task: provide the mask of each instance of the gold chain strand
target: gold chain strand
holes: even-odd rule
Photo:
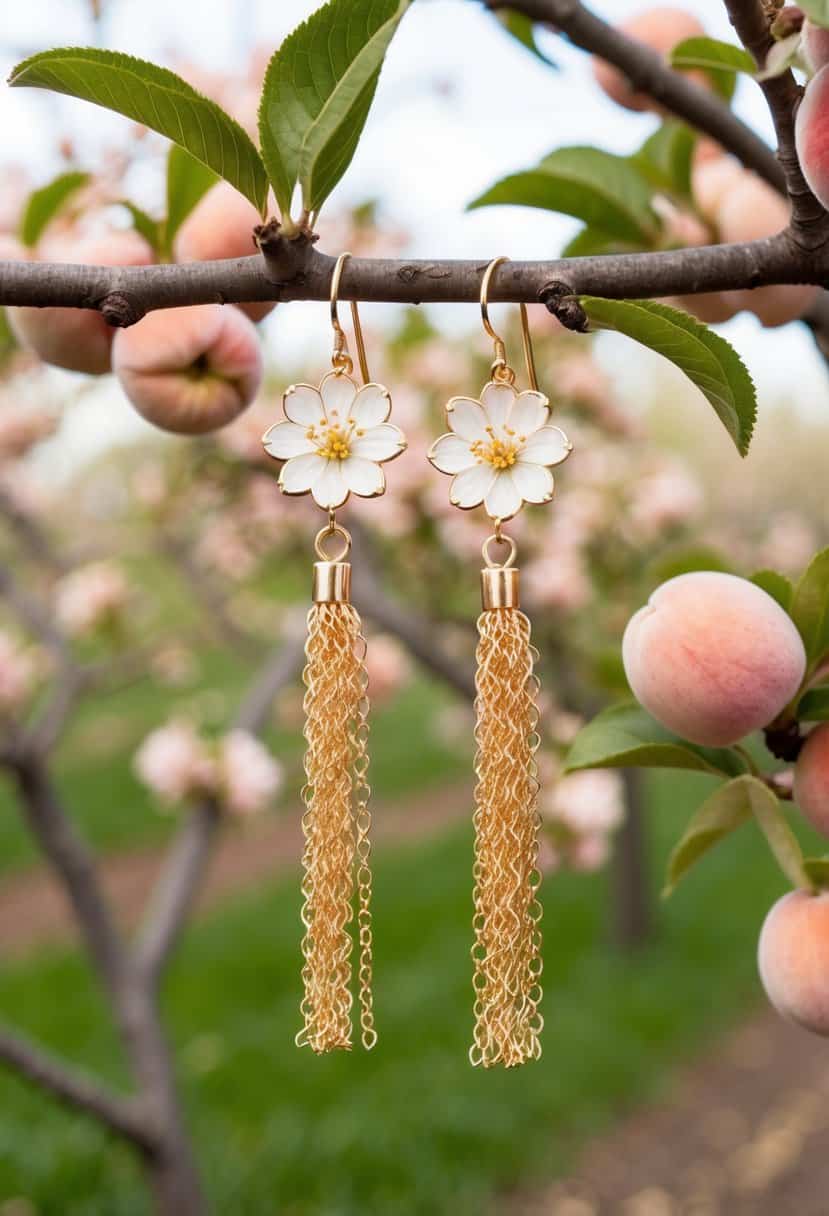
[[[376,1044],[377,1034],[374,1025],[372,986],[372,958],[373,936],[371,904],[372,880],[370,865],[371,846],[370,841],[371,814],[369,809],[370,787],[367,777],[369,764],[368,745],[369,726],[368,675],[365,666],[366,642],[360,631],[359,617],[355,611],[357,634],[355,647],[358,661],[356,676],[358,687],[357,711],[353,722],[352,739],[357,868],[356,873],[358,942],[359,940],[358,995],[360,1009],[361,1039],[365,1049],[369,1050]]]
[[[476,756],[474,896],[474,1031],[470,1062],[487,1067],[500,1064],[510,1067],[541,1056],[541,945],[537,858],[539,821],[535,753],[538,746],[536,697],[539,685],[533,671],[535,652],[530,643],[530,626],[527,617],[515,607],[499,607],[482,612],[478,622],[479,631],[476,712]]]
[[[306,748],[303,827],[305,834],[302,922],[306,929],[302,944],[304,995],[301,1006],[304,1024],[295,1041],[317,1052],[351,1048],[351,936],[349,930],[353,915],[355,827],[352,805],[354,789],[354,726],[362,697],[361,662],[356,645],[360,629],[359,616],[349,603],[316,603],[309,612],[304,679],[306,690],[304,701]]]

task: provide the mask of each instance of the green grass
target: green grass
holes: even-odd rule
[[[761,917],[783,883],[750,825],[705,860],[662,910],[657,940],[631,958],[607,950],[606,877],[555,876],[545,884],[544,1058],[512,1072],[472,1070],[466,1058],[470,1032],[470,839],[465,829],[426,845],[376,855],[376,1006],[380,1043],[374,1052],[317,1058],[292,1046],[298,1023],[298,895],[294,878],[240,897],[193,927],[171,977],[166,999],[197,1145],[216,1211],[241,1216],[444,1216],[486,1216],[505,1189],[550,1178],[568,1166],[579,1146],[632,1104],[659,1092],[672,1066],[730,1021],[757,993],[753,953]],[[83,1120],[66,1114],[17,1082],[2,1078],[0,1089],[0,1200],[26,1195],[43,1216],[136,1216],[149,1210],[131,1158]],[[7,967],[0,979],[2,1015],[87,1064],[118,1076],[117,1054],[96,994],[78,957],[63,954]],[[662,774],[651,782],[654,887],[670,844],[706,786],[706,779]]]
[[[163,842],[176,827],[176,817],[165,813],[132,773],[132,758],[143,737],[172,712],[187,713],[214,729],[225,729],[251,675],[238,658],[219,650],[200,655],[199,681],[184,693],[161,689],[155,682],[140,681],[108,697],[97,697],[82,707],[56,758],[55,774],[66,803],[84,834],[98,851],[111,852]],[[371,777],[375,799],[382,803],[462,773],[468,768],[469,754],[441,737],[440,712],[453,702],[452,696],[433,681],[417,677],[386,707],[372,712]],[[33,864],[37,859],[36,849],[20,821],[11,784],[5,779],[0,780],[0,874]],[[270,731],[266,740],[286,767],[286,804],[299,787],[303,744],[300,729]]]

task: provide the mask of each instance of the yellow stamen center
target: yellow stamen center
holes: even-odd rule
[[[319,445],[317,450],[318,454],[329,460],[337,460],[342,461],[348,458],[350,454],[350,448],[347,435],[340,427],[330,426],[325,428],[317,438]]]
[[[479,440],[471,443],[471,450],[478,460],[489,464],[498,471],[509,468],[517,462],[518,446],[514,443],[493,438],[488,444]],[[492,428],[486,428],[491,432]]]

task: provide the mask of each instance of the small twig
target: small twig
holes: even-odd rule
[[[0,1026],[0,1060],[66,1104],[97,1119],[112,1131],[149,1152],[154,1152],[158,1146],[155,1130],[136,1099],[119,1095],[83,1072],[67,1065],[42,1047],[16,1032]]]

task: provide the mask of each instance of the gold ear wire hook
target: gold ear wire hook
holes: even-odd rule
[[[483,327],[494,343],[495,359],[491,369],[496,379],[502,379],[511,383],[514,378],[514,373],[507,362],[505,343],[492,326],[488,311],[488,296],[493,274],[498,267],[509,260],[505,255],[492,260],[485,270],[481,285],[480,302]],[[521,302],[519,306],[523,349],[528,381],[532,390],[537,391],[538,385],[528,318],[528,313],[525,303]]]
[[[335,339],[332,361],[335,368],[342,369],[347,373],[352,370],[353,365],[348,349],[348,342],[339,320],[338,311],[338,297],[344,264],[352,255],[348,252],[342,252],[337,259],[331,281],[330,300],[330,317]],[[351,300],[350,306],[359,366],[364,385],[369,382],[370,376],[363,333],[356,300]]]

